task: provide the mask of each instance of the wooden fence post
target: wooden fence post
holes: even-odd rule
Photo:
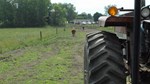
[[[42,41],[42,31],[40,31],[40,38]]]

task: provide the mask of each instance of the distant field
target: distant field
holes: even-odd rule
[[[97,29],[85,27],[87,28],[83,31],[81,26],[76,26],[71,26],[66,27],[62,28],[62,27],[57,28],[58,30],[56,35],[56,27],[34,28],[22,28],[10,29],[12,28],[6,29],[0,29],[0,67],[1,65],[0,72],[0,83],[3,84],[83,84],[83,50],[85,39],[85,34],[94,31],[98,30]],[[75,37],[72,37],[71,32],[72,27],[78,28],[76,29],[77,33]],[[42,38],[41,40],[40,34],[40,30],[42,33]],[[108,28],[105,30],[110,30],[113,28]],[[104,29],[102,28],[97,28],[100,29]]]

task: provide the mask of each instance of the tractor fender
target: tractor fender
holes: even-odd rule
[[[105,27],[106,20],[110,17],[108,16],[102,16],[98,19],[99,23],[98,21],[99,25],[99,26],[104,27]]]
[[[133,16],[101,16],[99,19],[99,25],[103,27],[112,26],[127,26],[133,24]]]

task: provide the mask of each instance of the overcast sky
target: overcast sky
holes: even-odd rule
[[[83,12],[94,14],[96,12],[98,12],[104,14],[104,7],[110,4],[112,5],[116,4],[114,5],[117,5],[118,8],[125,7],[123,8],[130,9],[128,8],[133,9],[134,7],[134,0],[51,0],[52,3],[72,3],[76,8],[76,12],[80,13],[79,14]],[[146,0],[149,4],[150,4],[150,0]]]

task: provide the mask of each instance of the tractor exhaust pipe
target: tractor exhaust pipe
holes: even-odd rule
[[[134,14],[134,21],[133,26],[134,24],[133,29],[133,46],[132,61],[132,66],[131,64],[132,68],[132,75],[131,73],[132,80],[132,84],[139,84],[139,53],[140,55],[139,50],[139,46],[140,42],[139,44],[140,40],[140,27],[141,21],[140,21],[141,7],[141,0],[134,0],[134,11],[135,9]]]

